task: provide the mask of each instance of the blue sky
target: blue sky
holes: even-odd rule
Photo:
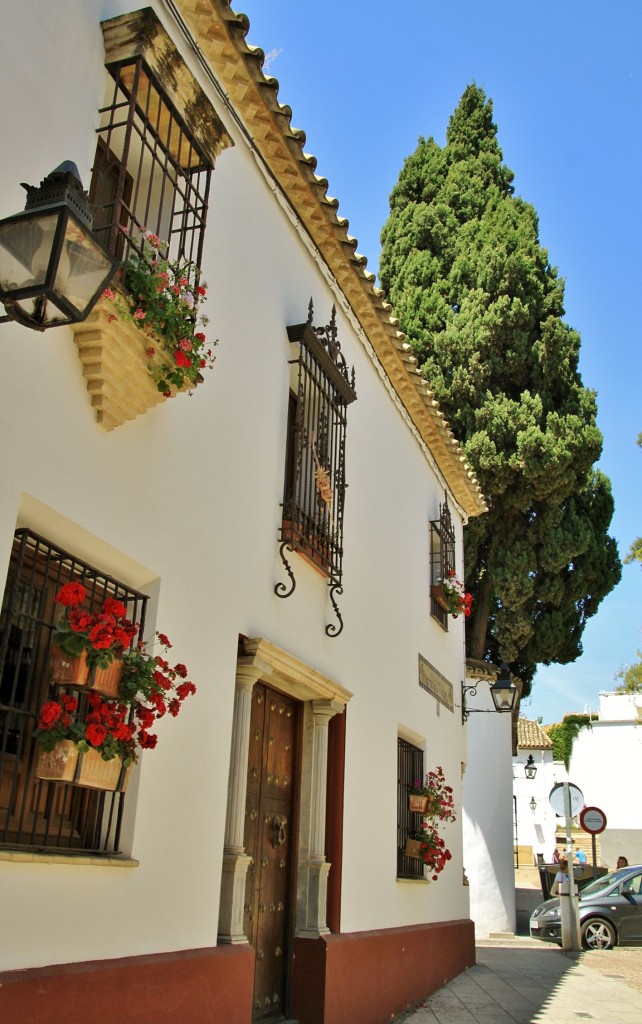
[[[642,287],[642,1],[634,0],[413,0],[397,6],[377,0],[329,0],[316,6],[296,0],[237,0],[234,7],[251,18],[248,42],[271,54],[270,73],[280,81],[279,100],[293,108],[292,125],[307,132],[306,151],[318,157],[317,173],[325,177],[372,271],[378,270],[380,232],[388,214],[388,199],[405,157],[415,150],[420,135],[444,142],[448,120],[467,84],[475,81],[492,100],[505,162],[515,172],[515,191],[534,206],[540,219],[540,241],[566,281],[566,319],[582,336],[581,372],[584,384],[598,393],[598,422],[605,439],[600,466],[612,481],[616,509],[611,529],[624,556],[633,538],[642,534],[642,451],[635,443],[642,426],[639,392],[642,379],[639,297]],[[624,567],[622,582],[604,601],[584,632],[584,653],[574,664],[540,669],[523,715],[553,723],[567,713],[597,707],[599,690],[614,688],[617,669],[634,661],[642,642],[642,572],[638,564]]]

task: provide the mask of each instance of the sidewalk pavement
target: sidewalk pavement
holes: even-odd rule
[[[478,942],[476,949],[477,964],[425,1000],[422,1006],[403,1018],[405,1024],[548,1024],[578,1024],[583,1020],[600,1024],[640,1024],[642,1020],[642,993],[628,986],[616,975],[604,975],[582,964],[583,953],[565,953],[556,946],[519,938],[505,941],[491,940]]]

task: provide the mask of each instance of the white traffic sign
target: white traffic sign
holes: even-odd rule
[[[599,834],[605,830],[607,823],[607,819],[605,813],[600,809],[594,806],[589,806],[583,808],[580,814],[580,826],[587,832],[593,835]]]
[[[570,814],[572,818],[577,815],[583,807],[585,802],[582,791],[575,785],[571,783],[558,783],[552,789],[549,795],[549,802],[556,815],[562,817],[566,816],[567,812],[565,789],[568,789],[570,801]]]

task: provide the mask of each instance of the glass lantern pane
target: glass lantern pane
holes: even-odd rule
[[[97,244],[75,220],[70,217],[67,223],[62,251],[54,284],[55,293],[63,297],[81,313],[85,310],[98,289],[109,276],[113,265],[110,259]]]
[[[59,215],[59,211],[52,211],[35,217],[23,218],[0,223],[0,293],[4,294],[10,291],[44,285]]]
[[[23,299],[14,303],[27,320],[45,327],[69,322],[69,317],[67,313],[58,308],[54,301],[44,295],[40,295],[35,298]]]

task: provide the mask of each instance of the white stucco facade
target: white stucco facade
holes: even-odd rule
[[[463,790],[465,868],[469,880],[471,913],[478,937],[485,937],[492,933],[515,933],[515,892],[512,835],[512,795],[509,769],[512,739],[512,720],[510,714],[495,713],[487,682],[480,681],[475,696],[467,696],[467,707],[472,710],[467,722],[468,754]]]
[[[211,335],[219,339],[217,364],[191,397],[179,395],[107,434],[96,422],[71,329],[62,326],[42,334],[14,323],[0,325],[4,366],[1,388],[0,579],[7,575],[15,528],[27,528],[149,596],[148,629],[167,632],[198,689],[175,721],[158,723],[159,748],[145,752],[127,790],[119,865],[0,848],[3,926],[0,935],[0,972],[217,947],[239,637],[262,638],[346,694],[340,921],[341,933],[369,932],[469,919],[469,888],[463,884],[464,863],[476,884],[473,906],[492,902],[489,865],[500,855],[490,850],[474,865],[463,856],[461,816],[445,830],[452,858],[437,882],[397,880],[397,738],[406,738],[424,752],[426,770],[440,764],[461,808],[461,764],[468,763],[464,786],[479,791],[510,744],[510,716],[478,716],[468,742],[461,722],[459,683],[464,674],[463,619],[450,620],[446,631],[429,612],[430,524],[446,499],[455,528],[457,566],[463,567],[462,529],[467,516],[448,478],[389,379],[345,293],[249,142],[241,109],[225,104],[176,28],[169,5],[153,4],[235,143],[216,159],[203,261]],[[97,114],[106,86],[101,21],[128,11],[124,0],[90,0],[82,5],[39,3],[10,6],[4,13],[4,38],[13,40],[0,71],[5,84],[23,83],[3,114],[4,159],[0,167],[0,219],[22,209],[21,181],[37,183],[62,160],[74,159],[86,188],[91,176]],[[354,365],[358,397],[347,413],[343,588],[339,600],[344,629],[335,639],[324,632],[334,616],[326,579],[295,553],[296,590],[284,601],[273,590],[285,578],[277,541],[281,518],[291,353],[286,326],[305,322],[311,296],[316,325],[326,325],[336,304],[338,337],[348,366]],[[507,930],[510,916],[510,782],[483,822],[465,819],[465,828],[506,840],[500,917],[489,930]],[[420,654],[451,687],[452,707],[418,684]],[[98,906],[100,928],[78,928],[79,910],[91,917]],[[20,74],[26,52],[34,73]]]

